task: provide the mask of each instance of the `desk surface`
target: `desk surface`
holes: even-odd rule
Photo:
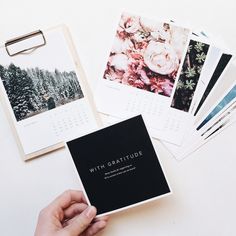
[[[236,174],[235,170],[236,162],[235,137],[236,125],[232,125],[184,161],[176,162],[161,144],[155,141],[155,146],[164,167],[173,191],[171,196],[116,214],[111,219],[109,225],[102,235],[122,236],[129,235],[150,235],[183,236],[196,235],[201,236],[218,235],[230,236],[236,235],[235,215],[236,209],[235,201],[236,197]],[[143,1],[121,0],[116,2],[101,0],[95,4],[91,1],[49,1],[43,0],[36,2],[28,0],[20,1],[6,1],[2,7],[0,25],[0,41],[41,28],[47,28],[63,22],[69,26],[81,60],[90,83],[93,89],[96,80],[102,75],[112,42],[119,17],[123,10],[157,18],[169,18],[191,24],[195,27],[202,27],[224,38],[232,50],[236,51],[235,43],[236,31],[234,27],[236,7],[234,1],[228,0],[225,4],[217,0],[213,3],[201,0],[195,2],[184,0],[174,2],[168,1],[149,0]],[[16,144],[3,110],[0,105],[0,229],[1,235],[6,236],[20,235],[24,236],[33,235],[39,211],[59,194],[68,188],[75,189],[80,188],[79,182],[72,170],[72,165],[64,150],[57,151],[43,157],[24,163],[20,158]],[[235,76],[232,72],[230,76]]]

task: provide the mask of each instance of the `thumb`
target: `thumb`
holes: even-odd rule
[[[96,215],[97,211],[95,207],[93,206],[88,206],[82,213],[74,218],[69,225],[68,225],[63,229],[65,230],[70,234],[68,235],[75,236],[80,235],[90,224],[92,220],[93,220]]]

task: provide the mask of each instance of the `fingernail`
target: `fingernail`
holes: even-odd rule
[[[96,214],[96,208],[92,206],[90,206],[86,209],[85,213],[86,217],[90,218],[94,218],[94,217]]]

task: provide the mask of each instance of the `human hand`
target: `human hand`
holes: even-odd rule
[[[92,206],[88,206],[82,192],[73,190],[68,190],[58,197],[49,205],[40,212],[36,229],[35,236],[90,236],[94,235],[103,229],[104,229],[107,223],[108,217],[101,217],[97,219],[94,219],[96,215],[96,208]]]

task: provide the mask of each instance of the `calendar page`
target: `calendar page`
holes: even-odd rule
[[[0,56],[1,60],[0,65],[1,90],[4,97],[22,147],[23,151],[25,155],[38,151],[59,143],[71,140],[96,129],[98,125],[92,105],[87,93],[87,88],[82,78],[82,74],[76,67],[72,56],[71,56],[69,47],[62,29],[55,28],[55,29],[43,32],[46,40],[46,45],[27,55],[21,54],[13,57],[9,57],[5,49],[1,47]]]
[[[106,114],[122,118],[137,114],[142,114],[146,121],[152,136],[177,145],[181,145],[187,129],[194,123],[194,117],[191,113],[192,102],[208,55],[210,44],[202,42],[200,38],[193,37],[189,29],[170,23],[162,22],[158,22],[145,18],[124,13],[121,17],[103,77],[99,80],[95,100],[99,111]]]
[[[146,121],[152,136],[161,139],[168,141],[175,144],[180,145],[182,141],[187,126],[193,123],[192,115],[188,113],[174,109],[170,109],[170,99],[163,97],[156,99],[156,95],[151,93],[144,93],[131,87],[124,87],[120,84],[116,84],[113,88],[113,84],[106,80],[103,85],[107,82],[107,86],[102,87],[103,94],[101,99],[105,99],[107,95],[107,99],[111,99],[115,106],[110,106],[110,103],[101,103],[100,105],[101,100],[97,97],[96,99],[98,110],[100,110],[106,114],[112,114],[111,121],[113,116],[121,119],[125,119],[135,115],[142,114]]]

